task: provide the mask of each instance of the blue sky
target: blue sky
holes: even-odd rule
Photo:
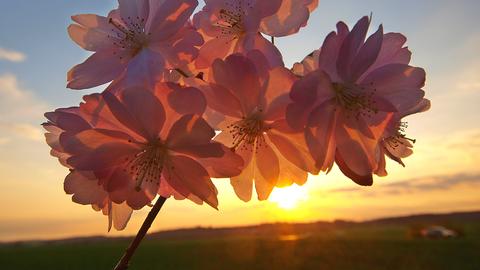
[[[327,33],[334,29],[337,20],[343,20],[351,25],[360,17],[372,13],[374,27],[383,22],[386,31],[403,32],[409,39],[408,44],[414,53],[413,63],[426,68],[430,76],[449,76],[455,70],[476,58],[475,45],[478,45],[478,21],[477,13],[480,8],[480,2],[474,0],[452,1],[445,0],[401,1],[396,0],[334,1],[323,0],[309,22],[310,26],[302,30],[298,35],[281,39],[276,42],[284,54],[288,66],[300,59],[308,52],[319,47]],[[71,1],[52,0],[46,1],[20,1],[1,1],[0,8],[4,11],[0,19],[0,47],[20,52],[27,56],[26,60],[20,63],[0,61],[0,74],[10,73],[15,75],[26,89],[30,89],[40,98],[48,102],[51,107],[75,104],[85,92],[65,91],[66,71],[73,65],[82,61],[88,54],[69,40],[66,30],[72,14],[85,13],[104,14],[117,4],[112,0],[98,1],[93,0]],[[464,48],[469,42],[474,43],[468,48]],[[434,94],[438,94],[440,90],[435,90]]]
[[[342,20],[351,26],[362,16],[373,14],[373,28],[382,23],[386,32],[400,32],[408,36],[408,45],[413,52],[413,65],[425,68],[428,74],[426,91],[433,104],[432,110],[425,114],[411,117],[408,135],[418,139],[414,156],[408,159],[406,169],[389,163],[391,176],[377,181],[378,189],[362,192],[336,170],[329,176],[312,177],[306,187],[316,199],[295,214],[271,212],[270,204],[254,202],[247,205],[235,199],[227,181],[219,181],[221,213],[202,207],[198,207],[188,202],[168,202],[166,208],[168,220],[157,225],[153,229],[205,225],[232,225],[232,219],[241,218],[241,224],[283,220],[309,220],[343,218],[362,219],[388,215],[473,209],[480,204],[480,197],[476,191],[480,186],[480,55],[480,20],[478,16],[480,1],[415,0],[321,0],[319,8],[313,13],[308,25],[297,35],[275,40],[289,66],[320,46],[325,36],[334,29],[337,21]],[[90,209],[73,204],[63,191],[62,181],[66,173],[48,153],[49,149],[44,142],[40,123],[44,121],[43,112],[59,107],[76,105],[87,92],[66,90],[66,72],[74,65],[83,61],[89,54],[70,41],[66,31],[71,15],[82,13],[105,14],[117,4],[113,0],[49,1],[19,0],[15,1],[0,1],[0,113],[0,205],[5,208],[0,215],[0,241],[7,239],[45,238],[85,234],[105,234],[105,219]],[[144,213],[135,216],[126,233],[131,233],[136,229]],[[435,189],[410,188],[415,182],[434,187],[443,187]],[[188,217],[183,213],[190,210]]]

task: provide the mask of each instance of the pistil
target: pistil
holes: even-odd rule
[[[335,92],[337,101],[339,105],[340,105],[349,112],[355,115],[355,117],[364,116],[370,116],[373,114],[379,113],[373,98],[375,94],[376,90],[374,89],[368,89],[364,87],[360,87],[355,85],[349,86],[343,84],[337,83],[333,83],[333,88]]]
[[[113,38],[113,45],[123,50],[127,50],[129,55],[132,57],[139,53],[146,46],[148,42],[148,36],[151,34],[145,32],[145,19],[138,17],[134,18],[128,17],[127,19],[121,18],[120,19],[123,23],[118,22],[112,18],[109,18],[109,22],[113,27],[112,31],[114,34],[114,36],[108,36]],[[120,54],[119,58],[123,59],[123,54]],[[119,54],[116,50],[113,54]]]
[[[236,151],[239,149],[248,150],[246,149],[256,150],[260,147],[265,144],[265,140],[263,135],[268,128],[266,127],[261,115],[261,109],[260,111],[249,116],[228,126],[227,127],[233,139],[232,151]]]
[[[159,140],[154,142],[146,144],[144,149],[140,152],[136,154],[133,158],[127,160],[126,171],[132,175],[136,183],[135,187],[136,191],[141,191],[141,185],[145,182],[154,183],[158,186],[160,184],[160,180],[164,167],[167,151],[164,145]]]

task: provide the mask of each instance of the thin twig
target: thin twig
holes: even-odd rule
[[[134,254],[136,250],[148,231],[160,210],[164,204],[167,199],[163,197],[159,197],[155,204],[149,213],[142,225],[136,236],[130,245],[127,249],[122,257],[113,270],[127,270],[129,265],[130,260]]]
[[[275,40],[274,36],[271,36],[271,42],[274,46],[275,44]]]
[[[191,76],[187,74],[187,73],[182,70],[178,68],[173,69],[176,71],[181,75],[186,78],[192,77]]]

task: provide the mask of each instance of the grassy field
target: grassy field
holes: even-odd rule
[[[443,239],[433,240],[409,238],[409,228],[405,226],[383,225],[363,225],[350,228],[336,229],[310,235],[294,235],[279,237],[243,237],[238,235],[227,237],[180,240],[165,239],[147,240],[142,244],[133,261],[130,269],[243,269],[309,269],[322,270],[337,269],[374,270],[378,269],[433,270],[447,269],[476,270],[480,269],[480,223],[461,226],[466,236],[456,239]],[[6,246],[0,247],[0,269],[47,269],[51,270],[60,269],[78,270],[111,269],[129,242],[125,240],[109,240],[104,241],[77,243],[53,243],[47,244]]]

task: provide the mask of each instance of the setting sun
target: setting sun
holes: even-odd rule
[[[272,202],[276,203],[278,207],[286,210],[290,210],[296,208],[300,202],[307,200],[308,194],[305,186],[292,185],[292,186],[281,188],[275,188],[272,193],[269,199]]]

